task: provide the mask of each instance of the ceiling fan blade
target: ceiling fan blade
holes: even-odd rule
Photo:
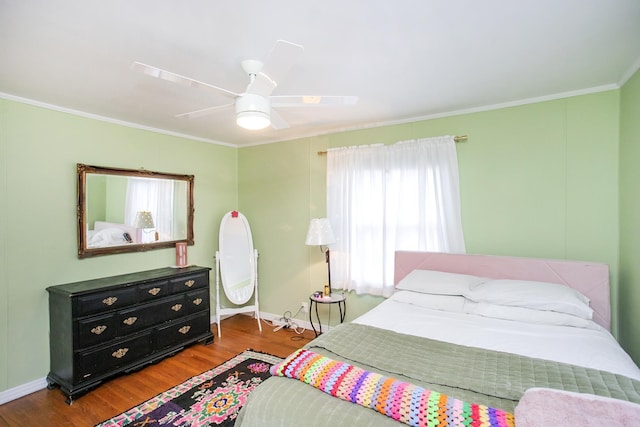
[[[273,129],[277,130],[282,129],[286,129],[290,127],[288,123],[277,111],[272,108],[270,112],[271,126]]]
[[[222,105],[219,106],[209,107],[191,112],[183,113],[176,115],[176,117],[181,118],[186,118],[190,119],[205,116],[213,113],[217,110],[229,107],[234,105],[234,103],[230,103]]]
[[[283,40],[278,40],[266,59],[262,68],[255,76],[247,88],[246,93],[257,94],[265,97],[270,95],[293,66],[304,50],[303,46]]]
[[[202,87],[212,89],[226,96],[237,97],[239,94],[216,86],[187,77],[165,70],[149,65],[135,61],[131,66],[132,70],[140,72],[149,76],[195,88]]]
[[[354,105],[358,103],[358,96],[270,96],[272,106],[281,107],[319,106],[333,106]]]

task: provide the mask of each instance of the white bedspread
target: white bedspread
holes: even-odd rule
[[[640,381],[640,370],[608,331],[603,328],[593,329],[528,323],[489,318],[470,314],[428,309],[416,305],[390,300],[386,301],[353,321],[357,323],[461,345],[514,353],[531,357],[562,362],[624,375]]]

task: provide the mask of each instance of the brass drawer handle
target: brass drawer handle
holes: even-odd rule
[[[109,297],[102,300],[102,301],[105,305],[110,306],[114,304],[118,299],[117,297]]]
[[[191,287],[195,284],[195,280],[187,280],[184,284],[186,285],[184,286]]]
[[[202,298],[195,298],[197,299],[193,300],[193,304],[196,305],[200,305],[202,302],[203,301]]]
[[[172,310],[176,312],[180,311],[182,307],[182,304],[176,304],[170,308],[172,309]]]
[[[148,293],[154,296],[155,296],[162,290],[159,288],[155,287],[153,288],[148,290]]]
[[[138,318],[133,316],[123,320],[123,323],[129,326],[133,325],[137,320],[137,319]]]
[[[178,331],[183,334],[187,334],[191,328],[192,327],[187,325],[182,327],[178,330]]]
[[[104,332],[107,328],[108,327],[104,325],[100,325],[91,329],[91,332],[94,334],[99,335]]]
[[[125,356],[129,349],[127,348],[122,348],[112,353],[112,356],[119,359]]]

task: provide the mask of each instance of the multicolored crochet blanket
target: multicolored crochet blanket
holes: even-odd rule
[[[513,414],[499,409],[467,402],[399,380],[381,375],[346,363],[337,361],[305,349],[301,349],[293,353],[282,362],[271,367],[271,375],[297,379],[335,397],[373,409],[382,414],[412,426],[431,426],[516,427]]]

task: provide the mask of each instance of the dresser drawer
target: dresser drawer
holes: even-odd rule
[[[78,348],[87,348],[99,343],[108,341],[116,337],[117,328],[115,312],[110,314],[101,316],[96,316],[79,320],[77,322],[77,339],[74,339],[74,345]]]
[[[170,281],[171,293],[177,293],[200,288],[207,287],[209,282],[209,278],[208,273],[201,273],[187,276],[183,276],[179,278],[173,279]]]
[[[137,288],[133,287],[126,287],[124,288],[116,289],[109,291],[96,293],[89,295],[76,297],[74,301],[75,305],[75,315],[82,316],[116,309],[130,305],[136,301]]]
[[[156,341],[155,345],[157,349],[163,349],[169,347],[210,332],[209,313],[203,312],[189,317],[183,320],[178,320],[158,327],[156,333]]]
[[[162,299],[161,301],[148,303],[131,308],[119,311],[117,315],[119,332],[119,336],[123,336],[167,321],[181,317],[187,314],[187,309],[184,295],[176,295],[176,296]]]
[[[77,368],[75,375],[74,381],[81,381],[88,380],[95,376],[132,363],[150,354],[153,348],[152,345],[151,333],[147,332],[134,338],[118,341],[111,345],[100,349],[84,352],[77,353]]]
[[[160,281],[147,284],[139,285],[138,288],[138,300],[142,302],[146,301],[155,300],[160,298],[169,294],[169,281],[168,280],[164,281]]]
[[[209,291],[208,287],[203,289],[187,293],[186,296],[186,304],[188,313],[192,314],[209,308]]]

